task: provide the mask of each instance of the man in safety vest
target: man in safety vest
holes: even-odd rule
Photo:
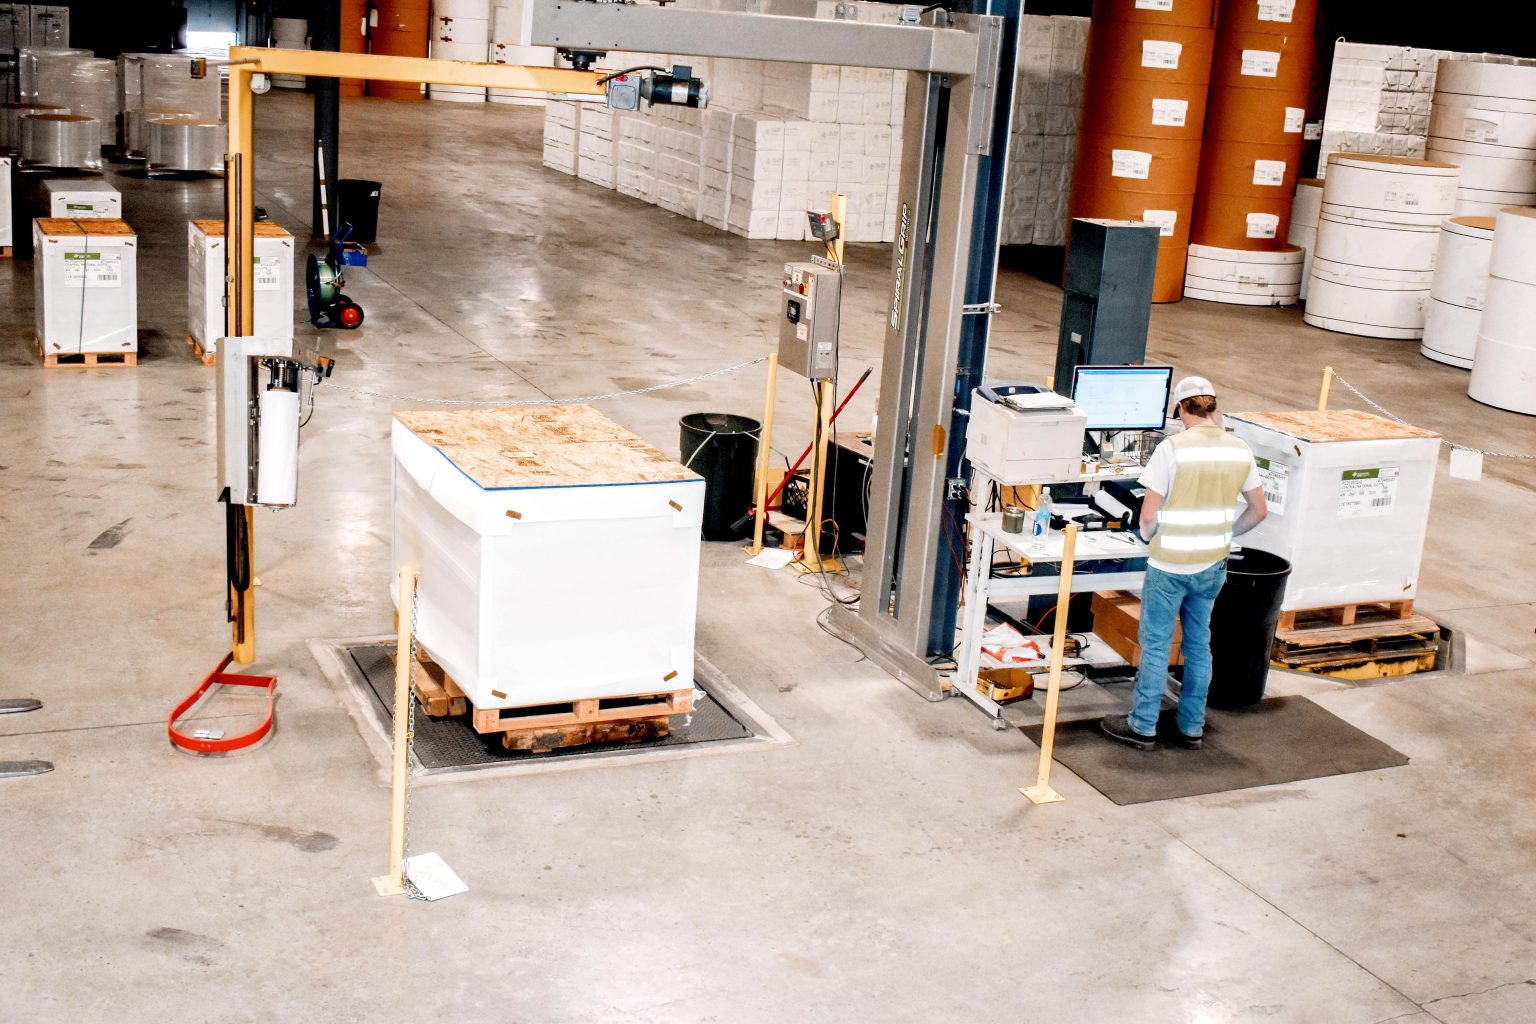
[[[1112,738],[1141,750],[1154,750],[1161,701],[1165,690],[1175,624],[1182,624],[1183,672],[1176,720],[1178,745],[1189,750],[1202,747],[1207,695],[1211,679],[1210,619],[1214,602],[1224,582],[1232,540],[1259,524],[1268,513],[1253,453],[1242,440],[1224,431],[1217,421],[1217,402],[1213,385],[1202,377],[1185,377],[1174,386],[1173,399],[1185,429],[1157,445],[1139,481],[1146,491],[1138,526],[1150,545],[1139,624],[1141,656],[1130,714],[1104,717],[1100,729]],[[1239,515],[1238,495],[1247,503]]]

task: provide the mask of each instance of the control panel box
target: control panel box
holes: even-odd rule
[[[835,376],[841,281],[841,275],[838,271],[809,262],[785,264],[782,284],[783,300],[778,359],[781,365],[812,380],[828,379]]]

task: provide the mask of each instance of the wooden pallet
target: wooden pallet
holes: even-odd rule
[[[137,366],[137,351],[82,353],[60,353],[48,354],[43,351],[40,340],[34,335],[35,348],[45,367],[51,368],[62,367],[88,368],[122,366]]]
[[[211,352],[205,351],[202,345],[193,336],[188,335],[186,339],[187,343],[193,350],[195,355],[207,366],[213,366],[216,362],[216,352]]]
[[[1405,675],[1434,668],[1438,659],[1439,625],[1421,614],[1395,618],[1395,609],[1374,612],[1363,622],[1358,615],[1351,625],[1316,624],[1278,630],[1272,654],[1273,665],[1295,671],[1323,674],[1342,679],[1359,680]]]
[[[13,257],[13,248],[10,246],[0,247],[0,259],[7,259]]]
[[[1282,612],[1276,634],[1312,627],[1316,625],[1334,625],[1347,626],[1356,624],[1364,616],[1372,622],[1384,619],[1408,620],[1413,616],[1413,599],[1397,601],[1362,602]]]

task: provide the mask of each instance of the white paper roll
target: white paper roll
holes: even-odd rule
[[[1306,323],[1332,331],[1376,338],[1415,339],[1422,338],[1425,310],[1428,300],[1428,287],[1421,291],[1378,290],[1339,284],[1318,276],[1314,261],[1314,274],[1308,286],[1308,302],[1303,318]]]
[[[1428,131],[1432,145],[1434,139],[1457,140],[1470,143],[1482,143],[1517,149],[1536,149],[1536,103],[1530,102],[1436,93],[1433,101]]]
[[[1494,233],[1494,222],[1488,218],[1458,217],[1447,219],[1442,226],[1438,244],[1431,295],[1440,302],[1474,310],[1481,310],[1488,274],[1489,259]]]
[[[1524,341],[1500,341],[1480,335],[1468,388],[1468,396],[1489,406],[1536,416],[1536,347],[1532,347],[1536,336],[1528,334]]]
[[[1316,249],[1316,258],[1358,267],[1397,271],[1431,272],[1434,268],[1439,227],[1400,225],[1342,217],[1325,207],[1318,230]]]
[[[1536,102],[1536,67],[1470,60],[1447,60],[1440,61],[1436,76],[1435,89],[1437,102],[1441,93],[1449,93],[1478,97],[1498,97]]]
[[[1490,253],[1489,275],[1509,280],[1536,284],[1536,208],[1505,208],[1497,214],[1495,234]]]
[[[1506,207],[1515,207],[1536,205],[1536,192],[1526,193],[1515,193],[1463,188],[1458,191],[1456,216],[1496,216],[1499,210]]]
[[[1325,183],[1320,179],[1302,179],[1297,181],[1297,187],[1292,206],[1291,225],[1316,227],[1319,223]]]
[[[1536,322],[1536,285],[1489,276],[1478,332],[1479,336],[1502,342],[1520,342],[1524,339],[1536,352],[1536,333],[1531,328]]]
[[[1421,352],[1426,358],[1469,370],[1473,365],[1477,344],[1481,312],[1431,298],[1427,307]]]
[[[1368,211],[1370,219],[1403,224],[1435,225],[1454,212],[1460,171],[1454,164],[1380,155],[1334,153],[1329,155],[1323,200],[1325,204]]]
[[[1426,154],[1429,159],[1455,164],[1461,169],[1460,182],[1462,187],[1480,190],[1519,192],[1536,191],[1536,150],[1515,149],[1469,142],[1459,142],[1431,137],[1426,143]]]
[[[260,418],[257,449],[257,501],[263,505],[286,506],[295,504],[298,475],[298,450],[300,409],[299,394],[295,391],[262,389],[260,393]]]
[[[1203,287],[1207,282],[1200,278],[1186,277],[1184,297],[1204,301],[1229,304],[1282,307],[1296,305],[1299,296],[1294,291],[1288,294],[1261,292],[1229,291]]]
[[[1313,259],[1310,276],[1315,280],[1320,279],[1346,287],[1391,291],[1421,291],[1427,294],[1432,286],[1433,271],[1398,271],[1387,269],[1363,267],[1332,261],[1319,255]]]

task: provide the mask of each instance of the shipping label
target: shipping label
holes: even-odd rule
[[[1469,109],[1463,119],[1462,137],[1464,141],[1477,143],[1498,144],[1503,118],[1502,112],[1480,109]]]
[[[1320,140],[1322,138],[1323,126],[1321,121],[1313,121],[1306,124],[1303,133],[1304,139],[1310,141]]]
[[[1142,151],[1114,149],[1112,153],[1112,176],[1145,180],[1149,178],[1152,154]]]
[[[1294,15],[1295,0],[1258,0],[1258,7],[1257,20],[1284,23],[1291,23]]]
[[[1286,109],[1283,129],[1285,133],[1302,133],[1305,126],[1305,108],[1287,106]]]
[[[1156,224],[1159,228],[1161,237],[1171,237],[1174,233],[1177,224],[1178,214],[1176,210],[1144,209],[1141,219],[1147,223]]]
[[[1383,198],[1384,205],[1389,209],[1408,210],[1417,210],[1421,205],[1421,197],[1418,192],[1406,185],[1400,184],[1391,184],[1384,189]]]
[[[1182,52],[1182,43],[1159,40],[1143,40],[1141,66],[1149,68],[1177,70]]]
[[[1270,514],[1285,515],[1286,498],[1288,490],[1290,467],[1285,464],[1255,456],[1255,462],[1258,468],[1263,492]]]
[[[121,275],[121,254],[94,252],[64,252],[64,285],[69,288],[120,288],[122,284]]]
[[[1277,237],[1278,231],[1279,217],[1273,214],[1259,213],[1249,213],[1246,218],[1246,234],[1247,238],[1264,239],[1271,239]]]
[[[1254,162],[1252,183],[1257,186],[1279,186],[1283,184],[1287,168],[1286,162],[1282,160],[1265,160],[1261,159]]]
[[[1169,12],[1173,10],[1174,0],[1135,0],[1135,8],[1140,9]]]
[[[257,255],[254,259],[254,289],[258,291],[271,290],[280,290],[280,267],[279,260],[275,258],[264,259]]]
[[[1273,78],[1278,76],[1278,68],[1281,57],[1280,52],[1260,50],[1252,50],[1244,49],[1241,54],[1241,75]]]
[[[1346,470],[1342,472],[1337,514],[1337,518],[1356,518],[1386,516],[1391,514],[1394,506],[1400,467],[1379,467]]]
[[[1156,126],[1183,127],[1187,124],[1188,101],[1179,99],[1153,98],[1152,103],[1152,124]]]

